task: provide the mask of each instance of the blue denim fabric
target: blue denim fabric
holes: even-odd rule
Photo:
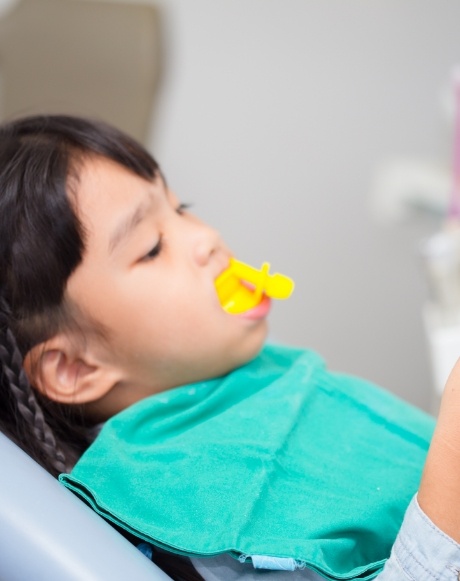
[[[376,581],[460,581],[460,545],[438,529],[422,511],[415,496],[407,509],[404,521],[392,550],[391,557],[387,562],[382,573],[376,577]]]

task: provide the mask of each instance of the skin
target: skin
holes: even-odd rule
[[[460,504],[459,500],[460,482],[460,365],[460,360],[455,366],[448,379],[443,395],[442,402],[437,424],[426,462],[418,496],[420,506],[427,516],[443,531],[460,544]]]
[[[38,351],[40,374],[35,383],[52,399],[68,403],[84,403],[91,414],[98,420],[104,419],[144,397],[181,385],[225,374],[252,359],[261,349],[267,333],[267,324],[264,318],[253,319],[226,314],[219,303],[214,286],[215,278],[228,266],[231,252],[216,231],[185,210],[160,177],[150,183],[106,158],[94,158],[85,162],[80,173],[76,196],[76,211],[84,226],[86,251],[82,262],[68,280],[66,298],[105,330],[107,341],[88,336],[83,344],[64,336],[55,337]]]

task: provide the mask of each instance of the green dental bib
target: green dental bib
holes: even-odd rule
[[[227,552],[241,560],[266,556],[290,559],[298,565],[310,567],[329,579],[370,579],[378,574],[389,554],[409,501],[417,490],[434,423],[428,416],[362,380],[328,372],[317,354],[290,348],[266,347],[254,361],[221,378],[176,388],[141,401],[112,417],[69,475],[61,475],[60,480],[92,506],[101,515],[138,537],[170,551],[191,556],[209,556]]]

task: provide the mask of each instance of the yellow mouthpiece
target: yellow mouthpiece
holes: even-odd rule
[[[271,298],[278,299],[285,299],[290,296],[294,288],[294,282],[288,277],[279,273],[269,274],[270,264],[265,262],[261,268],[257,269],[237,260],[232,258],[229,267],[214,281],[219,300],[224,310],[231,314],[239,314],[247,311],[258,305],[262,299],[264,294]]]

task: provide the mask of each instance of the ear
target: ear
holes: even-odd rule
[[[32,348],[24,359],[24,368],[31,382],[40,392],[53,401],[68,404],[82,404],[98,400],[109,392],[119,380],[117,370],[108,365],[101,362],[82,341],[71,337],[65,334],[60,334]]]

